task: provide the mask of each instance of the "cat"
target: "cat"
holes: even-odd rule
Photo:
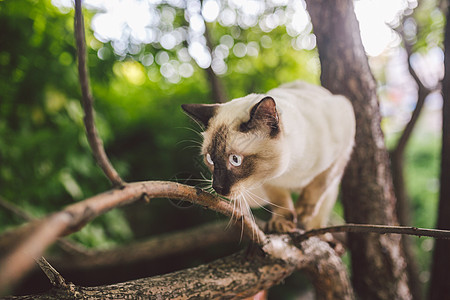
[[[192,118],[203,125],[204,129],[201,153],[212,174],[212,187],[217,193],[234,201],[245,208],[261,206],[269,204],[273,215],[267,225],[269,232],[287,232],[296,230],[297,226],[307,230],[325,226],[338,195],[339,184],[354,145],[355,131],[355,119],[352,105],[348,99],[342,96],[332,94],[324,88],[301,81],[295,81],[271,90],[265,94],[252,94],[221,104],[183,104],[182,109]],[[295,205],[291,197],[292,191],[301,194]]]

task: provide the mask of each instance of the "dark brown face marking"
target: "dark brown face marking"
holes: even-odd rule
[[[227,140],[229,133],[226,126],[224,125],[218,128],[213,134],[212,142],[208,148],[208,152],[214,164],[212,168],[213,176],[213,181],[212,186],[216,192],[224,196],[228,196],[230,194],[232,186],[238,181],[250,176],[253,172],[255,168],[255,155],[250,155],[243,158],[242,165],[237,167],[233,167],[229,169],[227,167],[229,163],[229,155],[233,153],[227,153]]]
[[[268,130],[270,138],[273,138],[277,136],[280,130],[279,126],[279,122],[278,115],[275,102],[273,98],[268,96],[264,98],[259,102],[253,106],[250,112],[250,119],[246,122],[241,123],[239,130],[242,132],[248,132],[257,129]]]

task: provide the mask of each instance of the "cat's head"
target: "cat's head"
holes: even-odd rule
[[[255,188],[270,179],[278,176],[288,166],[283,160],[283,128],[275,100],[271,97],[253,94],[248,96],[222,104],[186,104],[182,105],[183,110],[191,117],[200,123],[206,129],[203,133],[202,155],[213,176],[212,186],[217,193],[226,196],[237,195],[240,191]]]

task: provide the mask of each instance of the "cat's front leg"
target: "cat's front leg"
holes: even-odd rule
[[[325,226],[338,194],[339,184],[346,163],[346,159],[342,159],[332,164],[328,169],[327,169],[313,179],[303,190],[295,206],[297,215],[299,220],[299,226],[303,229],[308,230]]]
[[[271,206],[272,216],[267,225],[267,232],[275,232],[282,233],[295,231],[297,227],[297,217],[291,196],[289,191],[287,190],[271,186],[264,186],[264,189],[269,199]]]

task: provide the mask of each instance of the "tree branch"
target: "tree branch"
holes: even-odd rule
[[[63,210],[40,220],[34,221],[2,236],[0,243],[0,249],[6,254],[0,262],[0,291],[12,286],[30,269],[34,262],[33,258],[40,257],[47,247],[60,237],[64,236],[77,231],[94,218],[114,208],[131,203],[140,199],[163,198],[177,199],[195,203],[230,217],[234,216],[242,228],[244,234],[254,242],[262,246],[266,243],[267,237],[251,219],[248,215],[243,213],[228,202],[218,197],[212,195],[200,189],[172,182],[148,181],[128,184],[122,189],[114,189],[69,206]]]
[[[59,274],[56,269],[52,267],[44,257],[39,258],[41,259],[36,260],[37,263],[41,269],[45,274],[48,278],[53,286],[58,287],[66,287],[65,279]]]
[[[88,72],[86,62],[86,49],[84,25],[83,17],[82,13],[81,0],[75,0],[75,31],[77,48],[78,66],[79,76],[82,94],[82,102],[85,115],[84,122],[89,143],[96,161],[106,176],[110,181],[114,187],[123,187],[125,183],[112,165],[108,158],[104,149],[103,143],[97,132],[95,125],[93,107],[93,98],[91,93]]]
[[[426,97],[432,92],[441,88],[438,86],[431,88],[426,87],[421,80],[414,69],[411,64],[412,46],[408,41],[405,36],[404,31],[400,28],[396,28],[394,29],[402,38],[405,49],[407,53],[407,58],[408,70],[418,87],[418,96],[416,106],[412,114],[410,119],[406,125],[393,151],[393,155],[396,156],[403,155],[406,145],[417,122],[419,116],[423,107]]]
[[[23,276],[33,263],[33,257],[40,257],[44,250],[58,238],[78,230],[93,218],[112,209],[140,199],[144,196],[148,198],[168,198],[189,201],[203,206],[228,216],[233,214],[233,206],[228,202],[207,193],[202,190],[172,182],[149,182],[130,183],[121,190],[112,190],[69,206],[65,209],[40,220],[32,222],[9,233],[0,240],[0,249],[11,250],[0,262],[0,290],[10,286]],[[236,209],[234,215],[241,223],[246,236],[263,247],[267,242],[267,238],[251,219]],[[378,226],[371,226],[370,232],[394,233],[405,233],[405,229],[392,228],[388,231]],[[422,236],[429,235],[431,230],[409,228],[410,233]],[[309,234],[308,236],[343,230],[322,229]],[[448,237],[448,232],[442,231],[433,231],[433,237]],[[352,228],[345,231],[356,232]]]
[[[301,242],[313,236],[321,235],[327,233],[345,232],[360,233],[367,233],[390,234],[396,234],[411,235],[421,237],[433,237],[437,239],[450,239],[450,230],[426,229],[414,227],[398,226],[375,225],[365,224],[346,224],[344,225],[314,229],[304,233],[295,232],[290,234],[290,235],[295,243]]]
[[[44,294],[29,296],[10,297],[4,299],[47,299],[52,297],[60,299],[87,298],[138,298],[142,297],[156,299],[192,298],[209,299],[240,299],[251,296],[280,282],[294,271],[305,267],[309,273],[316,273],[321,275],[313,277],[313,281],[317,288],[317,299],[354,299],[353,293],[346,275],[345,267],[340,259],[327,243],[315,237],[301,243],[301,250],[290,243],[288,235],[273,235],[268,237],[268,241],[263,247],[263,252],[254,252],[250,255],[240,252],[204,265],[164,275],[130,281],[118,284],[93,287],[79,287],[72,285],[65,289],[54,289]]]

